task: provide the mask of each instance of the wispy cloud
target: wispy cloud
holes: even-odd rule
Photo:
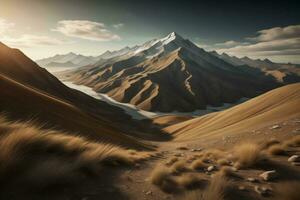
[[[247,39],[255,41],[266,41],[281,40],[293,38],[299,38],[300,36],[300,25],[290,25],[292,26],[282,27],[276,27],[268,29],[261,30],[256,33],[259,34],[255,37],[251,37],[247,38]]]
[[[276,27],[268,29],[258,31],[257,36],[253,37],[248,37],[244,40],[252,41],[247,44],[237,44],[230,47],[225,47],[217,49],[220,52],[224,52],[239,56],[280,56],[284,56],[288,55],[291,56],[300,55],[300,25],[292,25],[294,26],[280,27]]]
[[[116,24],[112,25],[115,29],[119,29],[125,26],[124,25],[123,23],[118,23],[120,24]]]
[[[0,18],[0,34],[1,34],[10,30],[12,29],[10,28],[13,28],[15,24],[7,21],[8,20],[6,20],[2,18]]]
[[[54,29],[51,30],[55,31],[60,32],[67,36],[84,39],[98,41],[107,41],[118,40],[121,38],[118,35],[113,33],[106,28],[105,24],[102,23],[85,20],[63,20],[58,22],[58,26]]]
[[[24,47],[43,46],[47,46],[58,45],[68,43],[68,41],[64,40],[57,39],[49,36],[40,35],[28,34],[23,34],[16,36],[12,36],[11,34],[15,29],[15,24],[7,21],[7,20],[0,18],[0,41],[10,46],[19,48],[20,47]]]
[[[40,35],[24,34],[19,37],[15,37],[5,36],[1,37],[0,35],[0,40],[6,44],[7,44],[14,47],[27,47],[25,48],[36,46],[51,46],[65,44],[69,41],[61,40],[47,36]]]
[[[247,45],[251,43],[247,42],[240,42],[232,40],[227,41],[222,43],[218,43],[214,45],[216,46],[226,48],[228,48],[240,45]]]

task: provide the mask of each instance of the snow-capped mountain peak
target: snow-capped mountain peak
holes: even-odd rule
[[[175,32],[172,32],[165,37],[159,40],[164,44],[167,44],[171,42],[172,41],[176,41],[174,40],[180,41],[184,41],[184,39],[179,35]]]

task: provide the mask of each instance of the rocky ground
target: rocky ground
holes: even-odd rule
[[[95,191],[90,191],[83,199],[97,199],[100,197],[98,191],[102,191],[100,195],[115,199],[192,199],[188,196],[194,191],[198,191],[198,198],[208,190],[215,177],[220,175],[224,176],[226,180],[226,184],[220,193],[224,194],[223,199],[229,199],[234,200],[243,199],[247,200],[262,199],[278,199],[281,191],[280,188],[298,187],[300,183],[300,119],[294,117],[293,119],[276,123],[271,126],[262,127],[259,129],[251,130],[246,134],[223,138],[216,142],[212,143],[206,143],[202,141],[180,144],[182,143],[157,143],[158,149],[151,158],[132,167],[124,168],[114,177],[113,187],[109,184],[106,186],[102,183],[101,187],[95,187],[93,183]],[[244,167],[237,164],[242,158],[233,158],[241,145],[241,141],[250,141],[260,148],[258,152],[254,153],[250,150],[246,150],[245,156],[256,153],[263,156],[249,165]],[[162,171],[167,168],[169,174],[163,178],[159,177],[162,182],[153,181],[153,172],[158,169]],[[292,143],[288,142],[293,138],[299,138]]]

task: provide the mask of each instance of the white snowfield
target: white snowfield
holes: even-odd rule
[[[178,112],[176,111],[168,113],[156,112],[151,112],[143,110],[140,109],[133,105],[126,103],[121,103],[116,101],[105,94],[95,92],[92,88],[82,85],[77,85],[73,83],[68,81],[64,81],[63,83],[70,88],[78,90],[92,97],[106,102],[114,106],[116,106],[122,109],[129,115],[134,119],[140,120],[153,118],[156,117],[170,115],[192,116],[199,116],[204,115],[209,113],[223,110],[238,104],[247,100],[246,98],[242,98],[238,103],[232,104],[226,103],[222,106],[219,107],[207,106],[207,109],[201,110],[196,110],[192,112]]]

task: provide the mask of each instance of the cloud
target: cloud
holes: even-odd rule
[[[106,41],[119,40],[120,38],[119,36],[106,29],[106,26],[102,23],[84,20],[63,20],[58,22],[58,25],[56,29],[52,29],[52,31],[62,32],[61,33],[67,36],[84,39],[96,41]]]
[[[111,25],[116,29],[119,29],[123,27],[125,25],[122,23],[120,23],[118,24]]]
[[[18,36],[13,36],[9,33],[11,32],[15,32],[15,24],[8,21],[2,18],[0,18],[0,41],[3,42],[8,45],[14,47],[22,47],[43,46],[47,46],[58,45],[68,43],[70,43],[65,40],[61,40],[51,37],[42,35],[26,34],[22,34]]]
[[[51,46],[65,44],[70,42],[64,40],[60,40],[52,37],[40,35],[24,34],[19,37],[14,37],[6,36],[0,37],[0,40],[5,43],[11,46],[16,47],[24,47],[43,46]]]
[[[282,27],[276,27],[269,29],[261,30],[257,32],[258,36],[254,37],[247,38],[247,39],[257,41],[268,41],[279,40],[283,39],[296,38],[300,37],[300,25],[290,25],[292,26]]]
[[[300,25],[292,25],[294,26],[281,27],[277,27],[269,29],[261,30],[257,32],[258,36],[250,38],[246,38],[246,40],[251,40],[251,43],[244,45],[238,44],[235,46],[218,48],[218,52],[224,52],[232,54],[238,56],[287,56],[287,55],[291,56],[300,55]]]
[[[225,47],[229,48],[227,47],[232,47],[240,45],[246,45],[250,43],[248,42],[239,42],[231,40],[221,43],[214,44],[216,45],[214,46]]]
[[[0,34],[1,34],[10,30],[12,29],[10,28],[13,28],[15,24],[13,23],[11,23],[2,18],[0,18]]]

